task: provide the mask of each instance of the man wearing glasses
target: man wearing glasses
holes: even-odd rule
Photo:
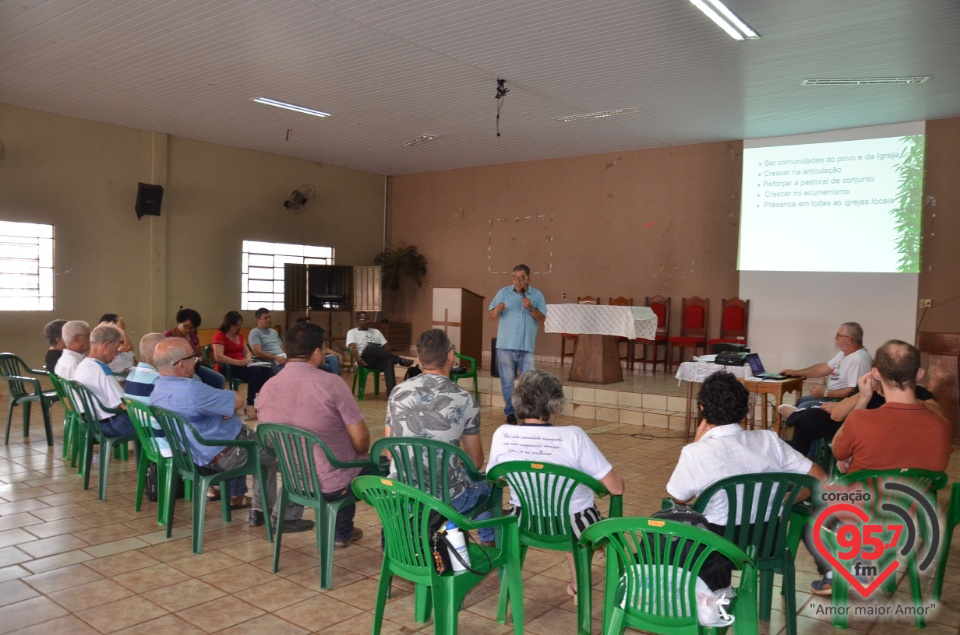
[[[858,378],[871,370],[872,360],[868,351],[863,348],[863,328],[855,321],[841,324],[834,339],[834,345],[838,351],[836,355],[828,361],[800,369],[783,369],[780,374],[794,377],[815,378],[829,376],[826,386],[812,386],[809,395],[798,399],[796,406],[781,406],[780,413],[788,417],[794,410],[818,406],[826,401],[837,401],[850,395],[857,384]]]
[[[151,397],[152,405],[164,408],[183,416],[205,440],[256,440],[256,434],[242,424],[235,412],[244,405],[244,399],[237,392],[216,389],[193,379],[198,359],[187,340],[174,337],[160,342],[155,348],[154,361],[160,375],[156,380]],[[246,463],[246,449],[236,447],[201,445],[191,436],[187,439],[197,466],[219,472],[224,472]],[[265,482],[266,501],[262,500],[258,479],[253,480],[252,508],[249,519],[251,526],[263,525],[266,519],[264,512],[278,504],[277,487],[277,471],[279,467],[276,456],[260,449],[260,463],[267,471]],[[284,533],[310,530],[315,526],[312,521],[301,519],[303,506],[291,505],[284,510]],[[231,505],[237,508],[247,505],[243,500],[244,482],[231,484]],[[276,527],[276,509],[272,521]]]
[[[512,284],[499,290],[490,305],[489,312],[490,319],[499,319],[497,341],[497,360],[503,397],[505,404],[504,411],[507,423],[513,424],[517,422],[512,403],[515,377],[534,368],[533,353],[539,324],[546,320],[546,304],[543,294],[538,290],[530,286],[530,268],[523,264],[515,266],[512,272]]]

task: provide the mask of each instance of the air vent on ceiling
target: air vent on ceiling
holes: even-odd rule
[[[421,135],[407,142],[402,144],[397,147],[404,148],[411,148],[416,146],[436,139],[440,137],[440,135]]]
[[[858,85],[891,85],[918,84],[927,82],[931,76],[916,76],[914,77],[873,77],[851,78],[812,78],[803,80],[800,85],[809,86],[835,86]]]
[[[564,122],[571,122],[592,119],[598,119],[622,115],[639,113],[641,111],[637,106],[628,108],[573,115],[568,116],[554,117],[553,120]]]

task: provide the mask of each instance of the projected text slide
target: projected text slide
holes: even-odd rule
[[[739,269],[755,271],[892,272],[918,272],[924,136],[915,135],[872,139],[744,149]]]

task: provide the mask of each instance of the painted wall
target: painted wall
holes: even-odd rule
[[[164,330],[174,325],[174,314],[181,303],[199,310],[206,326],[217,326],[226,311],[239,308],[241,241],[246,239],[334,246],[337,264],[370,264],[383,243],[384,176],[246,150],[226,147],[0,105],[0,135],[7,152],[0,170],[0,219],[54,224],[56,237],[55,308],[53,312],[0,312],[0,350],[15,350],[31,364],[41,364],[46,347],[41,334],[43,325],[53,318],[96,320],[106,311],[124,315],[130,336],[136,340],[149,330]],[[137,218],[133,208],[139,181],[159,183],[165,188],[161,217]],[[318,200],[301,215],[290,215],[281,205],[292,190],[305,183],[317,186]],[[349,315],[335,323],[335,331],[347,328]],[[286,315],[275,311],[274,323],[285,324]],[[314,319],[326,327],[327,320],[315,314]],[[252,312],[245,312],[247,324],[253,322]]]
[[[679,329],[680,298],[699,294],[711,298],[712,331],[718,330],[721,298],[737,294],[736,260],[741,169],[741,142],[730,142],[539,161],[391,177],[389,239],[396,244],[416,244],[431,263],[423,290],[407,287],[401,317],[412,322],[415,334],[430,326],[430,286],[464,287],[485,296],[487,305],[499,288],[510,283],[510,269],[521,262],[532,268],[532,285],[543,291],[549,303],[575,302],[579,296],[599,296],[604,304],[621,294],[642,305],[646,295],[672,296],[675,330]],[[559,356],[560,334],[539,335],[537,354]],[[496,321],[485,319],[484,349],[496,334]]]
[[[406,288],[401,317],[413,323],[414,334],[430,327],[430,286],[464,286],[491,299],[498,288],[509,283],[509,268],[522,261],[534,268],[533,285],[543,290],[549,303],[572,301],[583,295],[599,295],[605,304],[611,296],[626,295],[640,305],[646,295],[661,294],[673,297],[672,334],[679,331],[680,298],[694,294],[711,298],[711,334],[718,334],[720,301],[739,292],[736,265],[742,143],[735,142],[597,155],[392,177],[389,189],[389,239],[396,243],[417,245],[431,263],[424,290]],[[918,326],[925,331],[960,333],[960,261],[956,255],[960,224],[960,117],[927,122],[927,157],[922,256],[918,296],[934,302]],[[559,335],[539,336],[537,354],[559,355]],[[496,322],[485,321],[485,350],[496,333]],[[884,287],[862,290],[883,300]],[[876,332],[870,338],[874,347],[886,337]],[[810,311],[817,312],[817,301],[810,301]],[[836,237],[840,240],[855,241],[857,237]]]

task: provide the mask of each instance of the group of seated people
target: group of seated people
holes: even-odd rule
[[[847,392],[832,387],[790,417],[830,418],[842,413],[843,424],[832,431],[833,452],[842,470],[912,468],[945,471],[951,451],[951,428],[929,395],[915,385],[923,376],[918,349],[904,341],[890,340],[877,349],[875,361]],[[275,375],[268,366],[259,367],[268,373],[257,385],[249,374],[248,392],[257,389],[256,416],[262,421],[293,426],[315,433],[341,461],[369,459],[370,434],[361,411],[344,379],[323,369],[331,362],[322,327],[303,320],[291,326],[282,341],[271,327],[269,310],[257,311],[258,328],[251,335],[253,353],[283,369]],[[787,443],[771,430],[746,431],[739,425],[748,412],[748,391],[732,374],[718,371],[704,382],[698,400],[700,422],[693,442],[683,448],[665,490],[679,504],[689,504],[710,485],[725,477],[762,472],[792,472],[826,480],[824,469],[807,456],[812,440],[798,421],[793,441]],[[236,416],[245,401],[239,394],[203,380],[195,335],[200,316],[180,312],[176,331],[146,334],[140,341],[140,362],[126,379],[126,395],[183,415],[205,439],[256,439],[255,433]],[[455,361],[454,348],[444,331],[430,328],[415,343],[422,373],[401,383],[388,394],[385,435],[437,439],[460,446],[479,469],[484,463],[479,406],[473,395],[448,378]],[[571,467],[599,480],[611,494],[623,494],[625,483],[586,432],[576,426],[555,425],[564,404],[563,387],[556,375],[533,369],[521,375],[511,400],[519,423],[496,429],[486,461],[487,469],[506,461],[533,460]],[[120,407],[124,392],[108,367],[127,338],[116,324],[102,323],[91,331],[85,322],[71,321],[62,325],[63,352],[55,367],[56,375],[86,383],[107,407]],[[260,448],[260,461],[268,469],[266,501],[254,480],[249,524],[256,526],[282,518],[285,532],[310,530],[315,524],[302,518],[303,508],[294,504],[280,511],[276,488],[278,461],[268,448]],[[452,506],[459,511],[470,509],[491,490],[488,481],[473,482],[458,459],[450,464],[449,491]],[[335,469],[318,449],[314,458],[324,498],[333,502],[349,495],[351,481],[371,468]],[[372,365],[384,360],[393,365],[405,359],[368,351],[385,343],[370,328],[364,313],[346,341],[360,363]],[[250,371],[248,354],[239,333],[240,313],[230,312],[214,340],[217,362],[224,355]],[[205,468],[224,472],[246,461],[243,448],[190,445]],[[573,495],[570,511],[575,536],[602,518],[590,489],[583,487]],[[354,505],[341,508],[336,519],[335,548],[345,548],[363,536],[353,521]],[[729,510],[719,496],[706,504],[705,515],[711,530],[722,533]],[[855,366],[842,360],[862,349],[862,329],[848,322],[836,339],[851,333],[857,347],[825,365],[832,371]],[[814,593],[828,595],[831,589],[830,566],[811,548],[823,576],[812,584]],[[132,432],[129,419],[122,413],[104,419],[104,430],[109,436]],[[231,505],[244,508],[246,487],[244,478],[231,481]],[[577,596],[573,557],[568,557],[571,573],[568,594]],[[492,532],[480,531],[480,543],[492,544]],[[793,374],[823,372],[817,366]],[[522,513],[514,496],[511,513]],[[847,396],[842,402],[823,402],[827,399]]]

